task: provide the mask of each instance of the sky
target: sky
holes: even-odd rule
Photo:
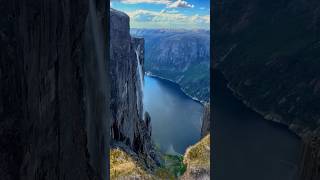
[[[130,19],[130,28],[146,28],[157,29],[161,28],[176,29],[210,29],[210,0],[111,0],[110,3],[111,8],[122,11],[129,15]]]

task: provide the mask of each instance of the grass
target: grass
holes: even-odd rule
[[[136,177],[142,179],[155,179],[152,174],[148,172],[142,164],[142,163],[132,157],[122,150],[117,148],[113,149],[111,149],[110,154],[110,178],[113,179],[119,179],[131,177]]]
[[[162,156],[162,158],[164,162],[161,167],[159,167],[156,171],[156,176],[160,178],[169,179],[176,179],[183,174],[186,170],[186,166],[183,162],[183,156],[177,155],[170,155],[166,154]]]
[[[143,162],[137,157],[130,156],[129,154],[119,148],[115,148],[110,150],[110,176],[112,180],[119,179],[127,179],[134,178],[150,180],[163,179],[169,180],[173,180],[177,179],[184,174],[188,167],[210,168],[210,135],[208,135],[196,144],[188,148],[184,156],[180,155],[173,155],[163,154],[161,158],[162,162],[161,166],[157,168],[153,171],[148,170],[145,166]]]
[[[188,166],[201,167],[210,167],[210,134],[206,136],[200,141],[194,145],[188,148],[185,154],[183,162]]]
[[[110,151],[110,175],[111,179],[123,179],[133,177],[141,179],[146,179],[150,180],[157,179],[162,179],[175,180],[185,172],[187,166],[183,162],[183,156],[171,155],[162,155],[163,162],[161,166],[157,168],[152,172],[147,170],[139,160],[132,157],[122,150],[121,149],[115,148]]]

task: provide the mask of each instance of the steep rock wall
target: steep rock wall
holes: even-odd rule
[[[303,153],[300,168],[300,179],[303,180],[316,180],[320,179],[320,135],[313,134],[305,137],[304,136]]]
[[[211,123],[210,112],[210,103],[206,103],[204,106],[204,110],[202,118],[201,136],[202,138],[208,134],[209,132],[210,134],[210,123],[211,125],[210,121]]]
[[[135,38],[131,37],[129,31],[129,16],[123,13],[110,8],[110,55],[112,87],[111,96],[111,110],[112,114],[111,125],[111,137],[114,142],[122,142],[136,152],[151,156],[152,147],[151,140],[151,129],[150,118],[144,118],[144,114],[142,101],[143,75],[139,74],[144,72],[139,72],[139,68],[143,69],[144,54],[144,43],[143,39]]]
[[[0,87],[0,129],[1,137],[0,175],[2,179],[106,179],[107,153],[106,149],[108,133],[107,135],[106,117],[108,104],[107,91],[101,92],[101,83],[86,84],[85,81],[89,79],[99,79],[100,75],[94,72],[99,72],[96,60],[90,51],[86,51],[89,40],[85,38],[90,32],[86,25],[89,21],[89,0],[72,1],[68,0],[54,1],[35,0],[31,1],[21,0],[0,1],[1,15],[1,25],[0,32],[1,36]],[[98,0],[91,3],[98,5],[92,7],[98,15],[97,22],[106,24],[106,2]],[[101,38],[105,44],[106,30]],[[89,118],[88,114],[94,114],[96,118]],[[90,100],[92,105],[90,110],[87,105]],[[95,128],[95,131],[90,131],[88,127]],[[102,58],[106,58],[106,53],[102,53]],[[92,63],[91,69],[85,66]],[[90,92],[95,95],[87,96]],[[87,60],[85,57],[93,57]],[[110,83],[107,79],[106,84]]]

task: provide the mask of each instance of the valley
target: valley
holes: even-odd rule
[[[193,30],[175,29],[131,29],[130,33],[137,37],[143,37],[145,40],[145,47],[147,48],[145,52],[145,57],[148,61],[145,61],[145,70],[146,72],[175,82],[180,85],[184,92],[190,96],[200,101],[205,102],[209,102],[210,91],[209,87],[210,81],[209,73],[210,59],[209,55],[210,49],[210,32],[207,30],[197,29]]]

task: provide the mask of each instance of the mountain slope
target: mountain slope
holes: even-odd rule
[[[261,0],[230,0],[228,1],[217,1],[213,4],[215,15],[214,28],[215,68],[223,73],[229,82],[229,86],[242,101],[267,119],[285,124],[302,138],[304,147],[300,169],[301,175],[300,179],[305,180],[319,179],[320,158],[319,154],[320,150],[319,146],[320,128],[320,16],[320,0],[271,0],[267,1]]]
[[[209,101],[209,84],[210,80],[209,75],[209,67],[210,35],[209,31],[203,30],[180,30],[158,29],[131,29],[131,34],[145,38],[145,68],[146,72],[150,72],[155,75],[177,82],[187,94],[200,100],[205,101]]]
[[[183,180],[195,179],[196,180],[210,180],[210,134],[207,134],[206,136],[202,138],[199,142],[192,146],[188,148],[184,156],[184,162],[187,166],[187,170],[181,178]]]
[[[301,135],[314,130],[320,126],[320,83],[320,38],[319,34],[320,20],[320,2],[316,0],[309,1],[305,0],[264,1],[262,0],[232,0],[222,4],[217,4],[215,26],[216,62],[215,66],[223,72],[230,84],[230,87],[249,105],[269,119],[289,125],[292,130]]]

